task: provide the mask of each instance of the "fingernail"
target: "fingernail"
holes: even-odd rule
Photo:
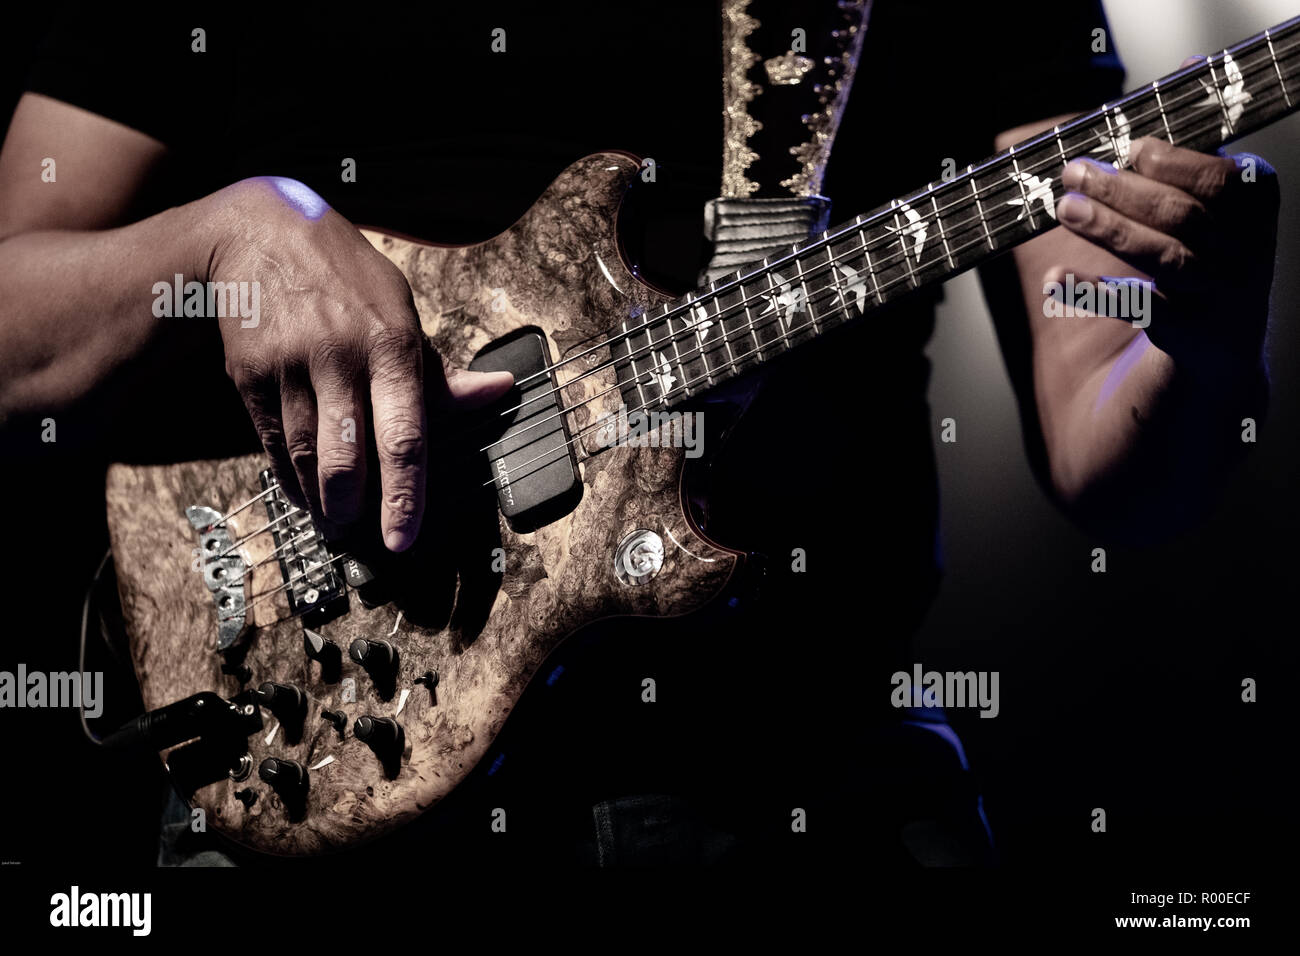
[[[1082,185],[1088,168],[1113,176],[1118,174],[1119,170],[1111,164],[1088,157],[1079,157],[1065,166],[1062,175],[1062,184],[1068,189],[1076,189]]]
[[[1085,169],[1081,160],[1073,160],[1064,167],[1061,179],[1064,187],[1071,190],[1076,189],[1081,185],[1085,175]]]
[[[513,374],[508,371],[466,371],[456,373],[452,380],[458,379],[462,385],[475,390],[487,390],[508,387],[513,383]]]
[[[410,533],[405,530],[398,528],[392,528],[386,532],[384,538],[386,547],[391,551],[398,552],[406,550],[412,542]]]
[[[1085,197],[1077,193],[1069,193],[1058,203],[1057,210],[1058,217],[1061,221],[1071,225],[1084,225],[1092,219],[1094,211],[1090,201]]]

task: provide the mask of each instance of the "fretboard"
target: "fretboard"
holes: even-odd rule
[[[1294,111],[1300,90],[1300,16],[994,156],[790,248],[789,253],[763,260],[611,330],[609,340],[623,400],[629,410],[663,410],[688,400],[919,289],[946,280],[1055,226],[1055,205],[1064,194],[1060,179],[1065,163],[1084,156],[1122,168],[1128,165],[1131,142],[1145,136],[1156,137],[1180,147],[1210,151]]]

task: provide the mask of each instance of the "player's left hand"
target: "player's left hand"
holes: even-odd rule
[[[1154,283],[1150,326],[1145,330],[1151,341],[1189,371],[1217,378],[1225,373],[1250,371],[1260,360],[1267,321],[1280,200],[1276,173],[1265,161],[1251,154],[1208,155],[1171,145],[1159,139],[1142,138],[1131,143],[1129,170],[1089,160],[1076,160],[1066,165],[1062,181],[1068,192],[1056,206],[1060,224],[1121,258],[1141,274],[1134,278]],[[1076,275],[1076,280],[1100,281],[1100,277]]]

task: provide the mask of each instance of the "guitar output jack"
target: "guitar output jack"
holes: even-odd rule
[[[664,545],[661,537],[653,531],[638,529],[626,536],[615,551],[614,570],[617,577],[623,584],[634,586],[644,584],[653,578],[662,567],[664,559]]]
[[[232,781],[241,782],[245,780],[250,776],[252,769],[252,759],[250,755],[246,753],[240,757],[236,763],[229,771],[229,777]]]

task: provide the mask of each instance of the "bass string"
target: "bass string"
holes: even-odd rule
[[[259,494],[247,500],[220,517],[205,527],[203,531],[209,531],[217,527],[224,525],[227,521],[270,493],[273,489],[269,487]]]
[[[546,399],[586,378],[634,359],[640,355],[685,341],[695,335],[693,327],[688,328],[634,350],[629,347],[629,354],[585,370],[565,383],[498,413],[498,417],[503,417]],[[693,293],[686,302],[656,317],[656,322],[667,322],[671,319],[678,318],[698,306],[704,307],[708,301],[719,298],[728,286],[741,284],[753,278],[770,275],[782,262],[792,260],[796,255],[791,254],[740,279],[732,280],[722,288],[702,293]],[[980,202],[1005,193],[1018,194],[1019,188],[1005,183],[1000,183],[981,192],[973,191],[957,201],[938,207],[937,212],[926,213],[908,226],[906,231],[937,224],[941,213],[960,206],[967,206],[973,201],[969,196],[978,195]],[[869,244],[860,245],[840,256],[829,255],[827,261],[799,274],[802,281],[816,277],[848,258],[856,258],[899,242],[897,235],[901,230],[894,229],[895,235],[881,238]],[[563,360],[520,381],[517,385],[578,360],[600,348],[646,333],[648,339],[649,325],[644,322],[635,328],[612,335],[587,351]],[[770,287],[768,291],[744,298],[708,318],[722,320],[733,318],[752,304],[767,297],[771,292]],[[963,222],[951,233],[944,231],[947,238],[956,239],[971,231],[982,231],[983,217],[974,217]],[[905,250],[882,257],[874,266],[873,272],[891,268],[909,255]],[[1189,125],[1200,120],[1203,115],[1187,115],[1169,125],[1171,135],[1176,131],[1181,132]],[[1061,162],[1053,158],[1030,166],[1021,171],[1029,176],[1056,166]],[[560,411],[545,419],[529,424],[514,435],[546,423],[565,413]],[[1252,101],[1261,105],[1277,102],[1279,97],[1275,94],[1268,97],[1254,97]],[[837,236],[864,228],[870,221],[864,220],[841,231]],[[1204,106],[1198,113],[1221,111],[1216,100]],[[810,252],[816,251],[823,239],[797,252],[800,257]],[[1130,128],[1158,110],[1149,112],[1129,121]],[[488,451],[496,441],[477,449],[479,452]],[[1215,128],[1212,124],[1195,131],[1199,133]],[[827,241],[833,244],[837,237],[829,237]],[[1271,57],[1266,68],[1272,70]],[[1199,89],[1194,96],[1200,96],[1204,91]],[[894,214],[892,209],[881,215]],[[601,396],[596,396],[585,401],[592,401]],[[462,433],[461,437],[467,437],[468,433]]]
[[[280,586],[252,595],[251,600],[246,603],[243,610],[245,614],[269,598],[290,589],[293,585],[307,576],[351,556],[345,552],[332,557],[328,560],[315,563],[290,576]],[[235,619],[236,615],[231,615],[224,618],[218,618],[222,622]]]
[[[241,581],[250,573],[260,567],[278,558],[283,551],[304,538],[313,537],[319,537],[314,525],[310,529],[294,537],[287,540],[271,551],[267,556],[245,568],[234,581]]]
[[[551,448],[519,465],[505,469],[505,473],[483,483],[482,487],[496,485],[502,481],[516,481],[529,476],[532,472],[519,475],[517,471],[571,446],[584,435],[605,423],[598,420],[580,429],[567,441]],[[668,406],[669,397],[707,379],[711,373],[695,377],[662,393],[657,399],[645,402],[631,410],[628,414],[643,412],[655,405]],[[789,330],[767,342],[763,343],[738,357],[735,362],[756,355],[763,361],[762,351],[785,343],[788,351],[790,335],[811,330],[809,325]],[[880,286],[881,293],[897,284],[909,281],[911,276],[903,275]],[[983,243],[984,239],[980,238],[956,249],[958,253]],[[842,297],[843,293],[838,289],[830,288],[822,299]],[[564,411],[568,412],[584,406],[595,399],[587,399]],[[1015,226],[1013,221],[993,231],[993,235]],[[720,341],[727,343],[733,341],[724,327]],[[782,322],[778,313],[774,318],[763,324],[768,327],[775,322]],[[1208,126],[1197,132],[1205,132],[1215,127]],[[748,334],[748,330],[738,330],[741,336]],[[809,302],[819,301],[810,296]],[[678,399],[684,395],[677,394]]]
[[[696,336],[695,330],[691,328],[654,340],[649,334],[649,327],[643,326],[637,330],[636,334],[646,333],[648,341],[646,345],[634,350],[630,348],[628,354],[605,364],[605,369],[631,363],[638,356],[675,346]],[[678,351],[678,366],[729,347],[735,340],[725,327],[720,325],[722,332],[709,346],[698,344]],[[622,383],[616,383],[595,394],[527,425],[506,437],[513,439],[532,429],[557,419],[564,415],[597,401],[609,393],[622,387]],[[834,267],[842,260],[856,258],[861,254],[860,249],[855,247],[838,256],[829,256],[827,261],[803,274],[802,278],[806,280]],[[980,225],[972,225],[948,234],[948,239],[955,240],[972,232],[979,233],[979,238],[955,248],[957,254],[986,242]],[[832,286],[828,286],[806,297],[805,303],[811,305],[836,299],[845,300],[845,290]],[[760,322],[750,321],[748,326],[735,330],[735,334],[743,339],[752,330],[765,329],[776,323],[784,323],[781,314],[778,310],[771,317]],[[725,313],[721,309],[717,315],[719,319],[733,317],[748,307],[749,303],[767,298],[773,293],[770,289],[767,293],[757,295],[728,307]],[[759,348],[764,349],[783,341],[793,334],[810,331],[820,332],[814,323],[793,329],[767,343],[763,343]],[[911,274],[904,274],[895,279],[878,284],[873,283],[873,288],[882,295],[897,285],[912,281]],[[687,388],[700,381],[712,378],[714,373],[705,360],[706,376],[698,376],[682,387]],[[1019,219],[990,230],[989,235],[996,236],[1013,227]],[[478,449],[476,453],[486,452],[503,440],[497,440]],[[575,383],[575,379],[551,391],[557,392]],[[876,271],[892,262],[884,258]],[[1212,125],[1197,130],[1198,134],[1213,129]],[[721,364],[734,366],[738,358]],[[506,478],[514,479],[507,473]],[[899,241],[892,238],[889,242]],[[534,440],[543,440],[544,436]]]
[[[850,233],[893,216],[899,206],[923,200],[938,189],[954,187],[953,193],[960,193],[958,200],[924,214],[918,224],[928,222],[931,215],[936,219],[945,211],[968,204],[975,196],[981,200],[1017,188],[1004,183],[981,190],[956,190],[956,186],[992,165],[1010,161],[1011,152],[994,157],[979,167],[972,167],[947,182],[932,185],[921,192],[877,213],[873,217],[849,224],[834,234],[827,234],[803,248],[736,278],[701,296],[698,289],[688,300],[659,318],[666,319],[684,314],[706,297],[716,297],[727,293],[733,287],[763,276],[788,264],[798,257],[847,237]],[[1172,75],[1168,84],[1159,89],[1174,90],[1181,84],[1192,84],[1191,92],[1158,101],[1166,109],[1149,109],[1128,120],[1131,127],[1190,100],[1208,95],[1210,100],[1202,110],[1222,112],[1217,96],[1203,87],[1204,74],[1213,74],[1212,65],[1207,62]],[[1105,117],[1105,113],[1149,92],[1155,88],[1150,85],[1092,113],[1086,114],[1014,147],[1023,153],[1079,126],[1085,126]],[[582,352],[542,369],[519,381],[518,385],[547,374],[574,362],[611,343],[641,333],[639,328],[616,334]],[[1275,71],[1275,50],[1240,68],[1243,77]],[[1025,170],[1031,174],[1054,166],[1060,161],[1054,156]],[[1202,117],[1189,115],[1170,125],[1171,130],[1180,129]],[[1281,48],[1283,60],[1300,45],[1298,41]],[[867,247],[868,251],[897,241],[889,237]],[[516,407],[522,407],[545,396],[538,396]],[[1272,96],[1261,101],[1275,103],[1278,97]],[[504,415],[518,409],[507,409],[499,414]],[[1261,102],[1260,97],[1253,97],[1251,102]],[[1280,77],[1284,81],[1295,73]]]
[[[298,581],[314,572],[352,555],[345,552],[333,557],[329,561],[318,562],[287,578],[284,583],[270,590],[253,595],[252,600],[243,607],[245,613],[266,599],[288,589]],[[209,560],[218,561],[259,535],[267,533],[291,517],[302,512],[295,505],[258,529],[242,536],[227,549]],[[319,536],[314,524],[309,529],[283,542],[262,559],[247,566],[232,582],[241,582],[254,570],[277,558],[282,551],[304,538]],[[208,529],[224,525],[226,521],[281,487],[278,482],[271,482],[263,491],[236,506],[222,518],[208,526]],[[232,620],[231,615],[218,620]]]
[[[265,490],[241,503],[208,527],[215,527],[225,523],[230,518],[236,515],[280,487],[279,483],[275,483],[268,486]],[[531,459],[523,464],[507,470],[507,476],[514,480],[518,480],[526,475],[513,474],[517,469],[526,467],[535,461],[539,460],[571,445],[594,426],[601,423],[594,423],[579,431],[572,439],[562,445],[549,450],[537,458]],[[796,334],[800,331],[808,331],[806,327],[799,330],[789,330],[777,337],[766,343],[763,343],[740,356],[741,360],[755,355],[759,355],[765,349],[771,348],[778,345],[784,344],[789,348],[789,339],[792,333]],[[264,592],[256,596],[255,602],[279,592],[289,587],[304,575],[335,562],[350,555],[342,554],[326,562],[322,562],[310,568],[305,570],[278,588],[272,591]],[[294,507],[258,530],[250,533],[242,538],[221,554],[218,558],[222,557],[230,553],[230,551],[239,546],[258,534],[262,533],[301,510]],[[685,389],[707,377],[707,376],[699,376],[663,393],[655,402],[646,402],[632,411],[634,412],[645,411],[654,404],[658,403],[666,405],[667,398],[674,393]],[[1244,76],[1259,69],[1275,69],[1274,56],[1270,55],[1267,59],[1268,61],[1262,68],[1257,64],[1253,64],[1241,71]],[[843,291],[835,288],[828,288],[821,291],[827,294],[820,297],[819,299],[810,297],[809,301],[824,301],[829,298],[843,298]],[[729,314],[734,315],[747,306],[749,302],[758,299],[762,299],[764,295],[759,295],[747,300],[743,300],[743,304],[741,303],[734,304],[729,307]],[[595,396],[564,410],[557,414],[561,415],[590,403],[613,388],[619,386],[612,386],[611,389],[607,389],[599,395]],[[679,334],[666,339],[651,343],[651,347],[660,346],[670,341],[679,341],[690,336],[686,334]],[[824,264],[817,267],[820,270],[833,267],[835,263],[846,256],[837,257],[833,256],[828,256],[828,261]],[[1188,116],[1183,119],[1183,121],[1173,124],[1171,128],[1176,128],[1180,129],[1186,126],[1190,122],[1194,121],[1200,117],[1194,116]],[[714,350],[722,345],[729,345],[732,341],[729,334],[724,329],[719,343],[713,346]],[[1260,105],[1266,105],[1275,102],[1280,98],[1276,95],[1265,97],[1254,97],[1254,101],[1262,101]],[[880,287],[880,291],[884,291],[901,282],[906,281],[911,277],[905,276],[900,276],[899,278]],[[1012,188],[1008,186],[991,187],[984,195],[992,195],[1004,191],[1008,191]],[[1207,132],[1217,126],[1218,120],[1213,123],[1200,127],[1196,133]],[[1278,69],[1279,77],[1283,82],[1287,79],[1297,75],[1295,72],[1289,72],[1283,73]],[[960,252],[979,244],[983,240],[977,240],[963,246],[959,246],[957,251]],[[752,327],[762,327],[770,325],[774,322],[781,322],[780,314],[776,314],[773,319],[759,326]],[[1300,42],[1280,48],[1286,53],[1300,46]],[[641,331],[645,331],[645,326],[633,332],[624,333],[620,338],[630,337],[634,334],[640,334]],[[892,243],[897,241],[897,239],[891,238],[886,240],[881,240],[876,243],[874,247],[878,247],[887,243]],[[550,367],[553,369],[576,360],[576,356]],[[965,227],[965,226],[954,235],[958,236],[971,229],[978,229],[978,226]],[[1194,94],[1190,94],[1181,98],[1181,100],[1185,100],[1193,96],[1198,96],[1205,91],[1199,88]],[[1054,160],[1032,168],[1036,170],[1054,165]],[[281,545],[272,553],[272,557],[289,544],[293,541]],[[1207,104],[1205,110],[1214,110],[1217,108],[1222,109],[1216,104]],[[1187,76],[1178,81],[1200,79],[1200,76]],[[484,483],[483,488],[497,483],[497,478]],[[1011,227],[1014,223],[1009,223],[995,231],[996,233]],[[698,346],[695,351],[701,355],[705,354],[703,346]],[[954,203],[945,207],[941,207],[941,211],[962,204],[960,203]],[[833,237],[829,237],[820,241],[828,244],[833,241]],[[1111,107],[1105,107],[1108,109],[1121,105],[1124,101],[1120,100]],[[892,261],[887,259],[882,261],[882,267]],[[774,269],[780,263],[774,263],[767,268]],[[259,566],[269,559],[263,559],[263,560],[252,567]],[[853,228],[857,228],[867,223],[856,223]],[[671,317],[671,312],[660,318],[666,319]],[[1152,114],[1153,111],[1148,111],[1147,114],[1142,114],[1143,118]],[[1092,118],[1092,113],[1088,116],[1080,119],[1087,120]],[[1130,120],[1130,126],[1135,122],[1140,122],[1141,120]],[[759,275],[763,270],[759,270],[751,275]],[[1076,120],[1071,125],[1077,125],[1081,120]],[[543,374],[547,369],[534,374],[538,375]],[[746,280],[742,279],[740,280],[733,280],[733,282],[742,282]],[[570,382],[561,387],[567,387],[574,382]],[[490,445],[478,451],[486,451]],[[723,313],[719,312],[717,316],[721,317]],[[245,574],[253,568],[246,569]],[[962,176],[970,176],[969,172]],[[307,536],[315,532],[307,532]],[[530,402],[537,400],[530,398]],[[867,249],[874,248],[868,245]],[[688,303],[689,306],[697,303]],[[856,256],[856,250],[852,255]],[[806,249],[799,252],[809,251]],[[809,275],[815,274],[810,271]],[[1287,58],[1283,55],[1283,59]],[[680,310],[677,314],[681,314]]]
[[[215,556],[212,560],[220,560],[244,544],[253,537],[270,529],[280,522],[296,513],[301,513],[301,509],[293,506],[280,516],[269,521],[260,528],[235,541],[221,553]]]
[[[516,474],[517,469],[523,468],[572,444],[588,431],[600,423],[593,423],[580,431],[564,445],[557,446],[545,452],[540,456],[508,470],[505,477],[515,480],[528,476]],[[797,330],[789,330],[767,342],[741,355],[736,361],[742,360],[751,356],[758,355],[765,349],[784,344],[788,347],[790,336],[801,331],[808,331],[808,327],[802,327]],[[633,412],[645,411],[654,404],[664,402],[667,397],[708,377],[707,375],[697,377],[671,389],[654,402],[647,402],[636,408]],[[257,531],[247,535],[220,556],[227,554],[235,547],[296,513],[299,509],[295,507]],[[831,287],[820,290],[821,295],[809,297],[808,302],[815,303],[834,298],[843,298],[843,290]],[[268,487],[265,491],[251,498],[232,509],[228,516],[237,514],[269,493],[280,487],[278,483]],[[620,386],[616,385],[608,388],[596,395],[561,411],[555,417],[575,410],[597,400],[603,395]],[[722,334],[711,348],[715,350],[730,345],[734,340],[724,328]],[[879,292],[884,292],[899,284],[910,280],[910,276],[901,276],[896,279],[879,286]],[[775,323],[781,323],[781,316],[777,314],[767,321],[753,325],[752,329],[765,328]],[[982,243],[984,239],[978,239],[956,248],[959,253]],[[818,268],[827,268],[833,266],[835,262],[848,256],[829,257],[826,265]],[[994,235],[1013,227],[1015,223],[1011,222],[993,231]],[[1201,127],[1197,132],[1206,132],[1214,128],[1214,123]],[[484,487],[498,483],[497,478],[484,483]],[[704,350],[702,346],[696,348],[696,352],[703,356]],[[665,339],[651,345],[658,346],[670,340]],[[686,336],[678,335],[671,337],[679,341]],[[742,336],[748,334],[748,330],[738,330]],[[478,451],[485,451],[491,447],[490,445]],[[223,519],[215,524],[225,523]],[[733,313],[737,307],[732,306]],[[566,383],[566,387],[571,383]]]

